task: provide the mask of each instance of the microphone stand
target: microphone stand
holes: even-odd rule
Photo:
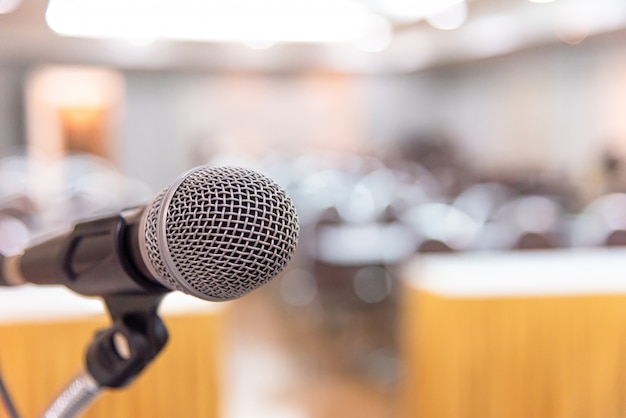
[[[86,369],[70,382],[42,416],[45,418],[74,418],[91,404],[104,388],[119,388],[128,385],[160,352],[168,340],[168,333],[163,322],[156,312],[164,294],[120,294],[103,297],[113,324],[110,327],[97,332],[86,353]]]

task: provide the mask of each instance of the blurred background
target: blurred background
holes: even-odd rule
[[[128,0],[0,0],[0,252],[13,255],[42,235],[68,227],[79,219],[144,204],[185,170],[201,164],[244,166],[263,172],[283,186],[295,202],[301,221],[301,239],[293,262],[273,283],[239,301],[207,307],[180,301],[189,309],[164,311],[171,328],[171,346],[135,386],[99,400],[88,416],[188,416],[308,418],[329,417],[626,417],[626,256],[626,3],[622,0],[206,0],[150,1]],[[81,366],[82,352],[95,330],[105,322],[100,306],[85,308],[77,295],[57,297],[47,312],[28,289],[1,289],[0,358],[6,382],[26,416],[36,416]]]

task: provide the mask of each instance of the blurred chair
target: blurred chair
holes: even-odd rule
[[[25,157],[20,155],[16,155],[0,159],[0,211],[4,214],[18,219],[31,228],[35,220],[37,208],[32,195],[32,190],[29,181],[32,163]]]
[[[426,239],[420,243],[416,251],[421,254],[432,253],[445,253],[454,252],[455,250],[443,241],[436,239]]]
[[[401,221],[419,237],[416,249],[419,252],[445,252],[466,250],[472,248],[481,233],[481,225],[463,211],[453,206],[442,203],[429,203],[415,206],[402,214]]]
[[[484,233],[478,246],[481,249],[494,249],[532,250],[557,248],[567,244],[567,234],[564,219],[565,212],[559,202],[555,199],[547,196],[531,195],[516,197],[505,203],[495,210],[491,221],[485,224]]]
[[[571,223],[571,246],[578,247],[617,246],[626,245],[626,194],[622,193],[613,193],[600,197],[588,205]]]
[[[7,256],[12,255],[20,254],[28,244],[31,238],[31,233],[27,225],[18,218],[0,212],[0,254]]]
[[[516,196],[517,192],[512,188],[501,183],[493,182],[488,183],[479,183],[471,186],[465,190],[454,199],[452,205],[468,214],[477,222],[483,224],[492,220],[497,210]]]

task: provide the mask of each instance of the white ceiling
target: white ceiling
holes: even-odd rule
[[[105,65],[128,68],[284,71],[294,71],[313,68],[372,73],[410,72],[436,65],[508,53],[515,50],[552,42],[562,42],[559,37],[569,42],[577,42],[589,35],[623,29],[626,25],[626,2],[622,0],[560,0],[546,4],[531,3],[527,0],[469,0],[469,17],[466,23],[458,29],[447,31],[437,30],[423,22],[395,22],[393,43],[383,51],[374,53],[361,51],[352,44],[279,44],[266,49],[256,50],[245,45],[192,42],[155,42],[145,45],[136,45],[125,41],[101,40],[61,37],[48,28],[45,19],[47,0],[23,0],[19,8],[9,14],[0,14],[0,62],[23,64],[56,63]],[[375,0],[361,0],[370,5]]]

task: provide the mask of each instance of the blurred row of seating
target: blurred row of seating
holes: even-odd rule
[[[295,201],[302,225],[301,253],[307,257],[340,264],[393,264],[417,253],[447,251],[494,250],[626,245],[626,194],[616,193],[600,196],[576,214],[566,208],[569,196],[529,191],[504,182],[471,182],[461,169],[455,171],[449,163],[448,175],[441,175],[447,163],[440,158],[425,164],[408,160],[396,160],[392,165],[367,155],[317,153],[291,158],[277,154],[260,161],[218,159],[211,164],[233,163],[246,165],[266,173],[282,184]],[[14,251],[24,243],[23,235],[69,224],[77,219],[145,203],[155,193],[142,182],[123,175],[109,162],[84,154],[69,156],[53,165],[39,166],[24,156],[0,159],[0,231],[3,238],[0,250]],[[463,188],[451,188],[447,177],[457,178],[456,184],[465,183]]]
[[[573,196],[555,193],[540,193],[503,182],[491,181],[470,183],[456,194],[448,194],[436,175],[418,163],[406,161],[393,167],[372,157],[336,156],[306,156],[292,160],[267,162],[259,168],[280,181],[295,201],[299,211],[304,231],[304,249],[308,256],[346,264],[384,261],[393,263],[416,253],[446,251],[501,250],[626,245],[626,193],[603,194],[576,213],[568,209]]]
[[[38,163],[22,154],[0,159],[0,253],[11,254],[18,252],[33,239],[42,234],[47,234],[67,227],[77,220],[146,203],[154,194],[146,184],[123,174],[110,162],[89,154],[73,154],[50,163]]]

